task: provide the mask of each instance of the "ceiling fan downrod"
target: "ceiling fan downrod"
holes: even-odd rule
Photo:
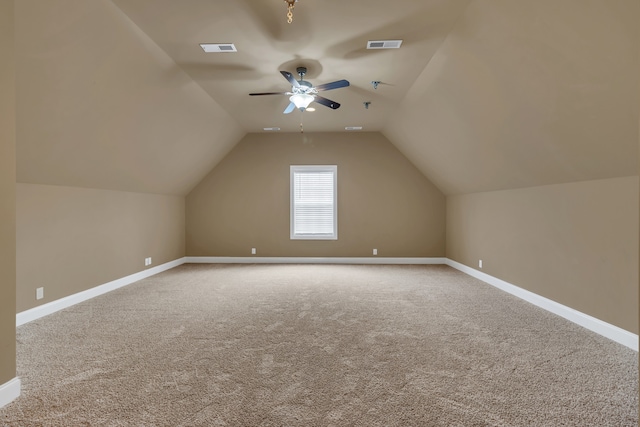
[[[290,25],[292,23],[293,19],[293,11],[295,4],[296,0],[284,0],[287,4],[287,11],[288,9],[287,16],[287,21]]]

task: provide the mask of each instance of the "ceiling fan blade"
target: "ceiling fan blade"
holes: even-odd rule
[[[288,92],[268,92],[264,93],[251,93],[248,95],[253,96],[272,95],[286,95],[290,93]]]
[[[292,73],[285,71],[280,71],[281,74],[291,83],[293,87],[300,87],[299,83],[298,82],[295,78]]]
[[[320,96],[316,95],[314,101],[318,103],[333,109],[338,109],[340,106],[340,104],[336,102]]]
[[[349,81],[342,79],[344,80],[341,80],[315,86],[315,89],[319,91],[323,91],[335,89],[349,86],[350,85]]]
[[[283,114],[288,114],[294,111],[296,107],[294,103],[292,102],[290,102],[286,109],[283,112]]]

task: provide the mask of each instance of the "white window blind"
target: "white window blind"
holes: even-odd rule
[[[291,166],[291,239],[337,239],[337,166]]]

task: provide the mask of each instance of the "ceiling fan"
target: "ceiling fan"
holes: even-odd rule
[[[309,82],[302,79],[307,71],[307,67],[298,67],[296,70],[301,80],[296,80],[292,73],[285,71],[279,71],[292,85],[291,91],[287,92],[250,93],[249,96],[274,95],[290,95],[290,102],[283,114],[289,114],[296,108],[301,111],[305,111],[311,102],[316,102],[335,110],[339,108],[341,104],[318,95],[318,92],[330,90],[349,86],[351,84],[346,80],[340,80],[316,86],[314,86]]]

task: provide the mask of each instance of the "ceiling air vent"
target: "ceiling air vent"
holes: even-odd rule
[[[262,129],[265,131],[280,131],[280,127],[266,127]]]
[[[395,49],[400,48],[401,44],[402,44],[402,40],[385,40],[371,41],[371,40],[367,42],[367,49]]]
[[[346,128],[345,126],[345,130],[350,131],[361,130],[363,129],[362,126],[347,126]]]
[[[208,53],[229,52],[237,52],[236,47],[231,43],[204,43],[200,45],[203,50]]]

